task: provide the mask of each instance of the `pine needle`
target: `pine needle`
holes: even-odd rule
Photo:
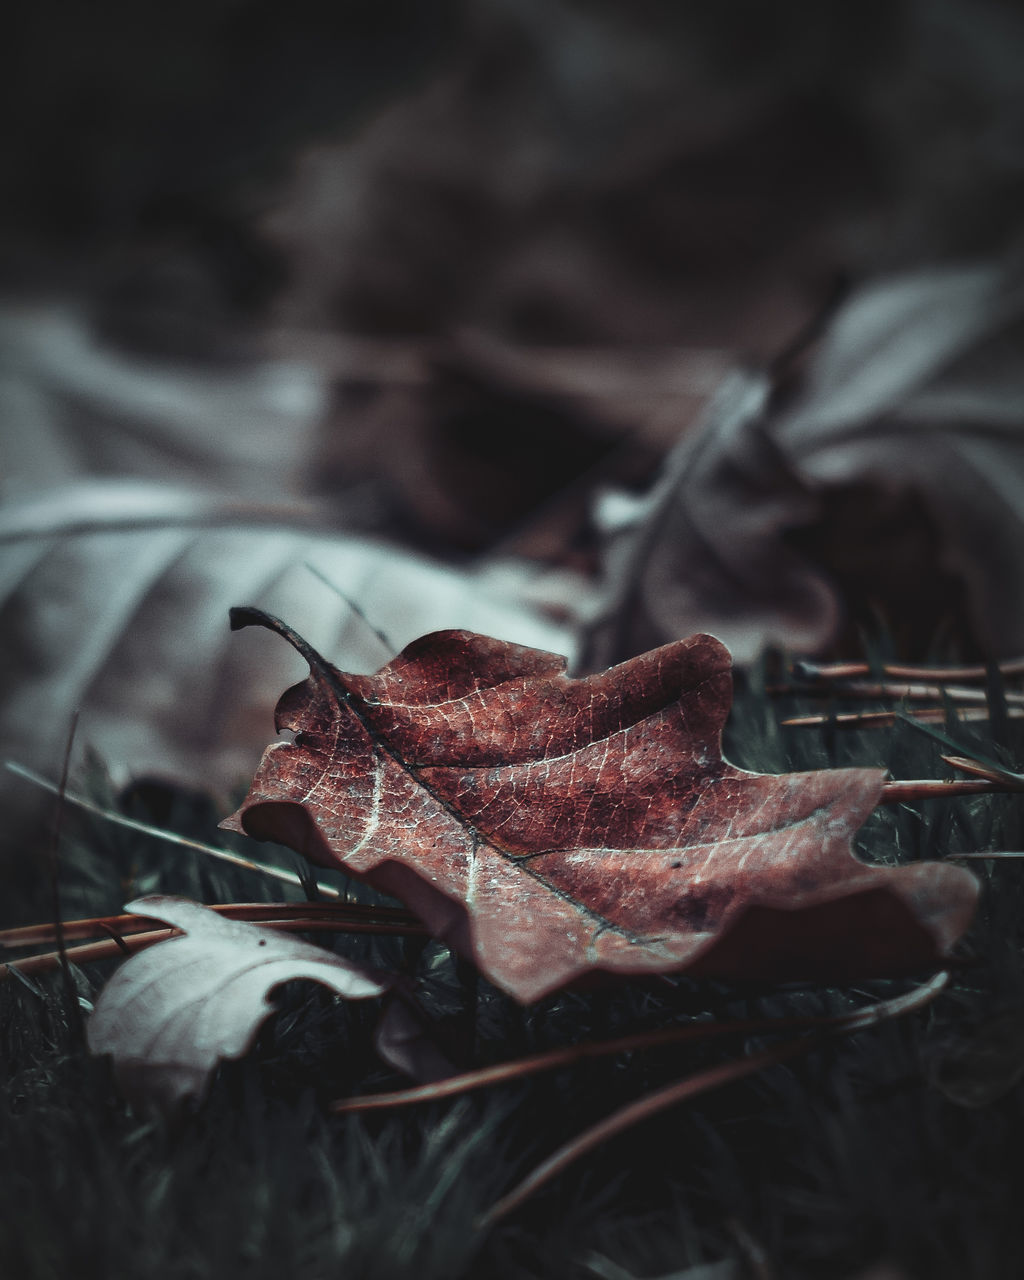
[[[611,1040],[581,1043],[462,1073],[442,1080],[403,1090],[367,1095],[335,1101],[329,1109],[335,1113],[375,1110],[427,1101],[434,1101],[571,1065],[586,1059],[603,1057],[673,1044],[704,1042],[732,1035],[758,1035],[790,1030],[824,1030],[843,1031],[852,1020],[862,1027],[865,1015],[884,1007],[880,1005],[848,1014],[820,1017],[782,1017],[694,1023],[653,1032],[636,1034]]]
[[[887,678],[933,682],[987,680],[990,668],[982,665],[952,666],[937,666],[886,664],[879,668],[874,669],[865,663],[853,662],[839,662],[831,664],[816,664],[804,659],[793,664],[792,673],[796,679],[829,681],[881,674]],[[1003,676],[1024,676],[1024,657],[1002,661],[994,665]]]
[[[423,926],[398,925],[390,923],[306,916],[297,916],[291,919],[266,919],[253,922],[261,927],[295,933],[339,932],[405,936],[411,933],[427,933]],[[130,954],[176,935],[181,931],[164,926],[155,929],[144,927],[123,933],[111,929],[112,937],[65,949],[63,955],[78,964],[100,961],[122,954]],[[16,971],[23,975],[44,972],[62,963],[62,952],[50,951],[0,964],[0,982]]]

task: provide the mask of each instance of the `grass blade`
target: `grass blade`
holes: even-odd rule
[[[210,857],[275,879],[300,888],[304,885],[301,876],[288,870],[256,862],[224,849],[179,835],[112,811],[81,796],[64,792],[65,802],[117,825],[205,855]],[[16,762],[8,760],[4,764],[10,772],[56,795],[60,789],[47,779]],[[336,898],[342,896],[337,888],[316,882],[317,890],[327,897]]]

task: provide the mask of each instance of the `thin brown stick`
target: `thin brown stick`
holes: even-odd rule
[[[841,1026],[835,1026],[828,1033],[802,1036],[704,1071],[649,1094],[619,1110],[566,1143],[545,1160],[483,1215],[478,1225],[485,1230],[518,1207],[541,1187],[589,1151],[606,1140],[680,1102],[801,1054],[822,1043],[826,1035],[844,1035],[924,1006],[938,995],[949,980],[948,972],[943,971],[918,990],[848,1016]]]
[[[540,1164],[508,1194],[497,1201],[479,1220],[480,1229],[485,1230],[517,1208],[541,1187],[589,1151],[612,1137],[678,1103],[804,1053],[821,1041],[819,1037],[807,1035],[730,1062],[724,1063],[649,1094],[621,1109],[568,1142]]]
[[[983,763],[973,759],[956,755],[943,755],[942,760],[955,768],[975,776],[1000,784],[1007,790],[1019,791],[1024,789],[1024,775],[992,764]]]
[[[885,782],[879,804],[894,804],[908,801],[982,794],[1003,793],[1018,789],[1000,781],[986,779],[968,780],[942,780],[927,779]]]
[[[88,963],[108,959],[119,954],[141,950],[158,942],[177,935],[180,931],[165,926],[157,929],[147,928],[137,932],[129,932],[67,949],[66,956],[77,963]],[[413,926],[300,917],[292,919],[265,920],[257,922],[258,926],[288,932],[329,932],[370,933],[376,935],[407,935],[414,932],[427,933],[423,926]],[[60,952],[52,951],[11,961],[0,965],[0,982],[10,975],[10,971],[16,969],[25,974],[43,972],[60,965]]]
[[[933,702],[945,699],[954,704],[964,704],[972,706],[987,706],[987,694],[985,690],[951,685],[946,686],[912,683],[850,681],[834,683],[824,688],[808,688],[795,685],[771,685],[765,691],[774,696],[799,694],[808,697],[837,696],[847,698],[867,698]],[[1005,693],[1005,700],[1009,707],[1024,707],[1024,693]]]
[[[324,918],[340,922],[349,921],[358,924],[385,924],[399,927],[410,933],[425,932],[424,927],[413,914],[403,909],[372,904],[303,902],[299,903],[244,903],[208,904],[208,909],[230,918],[256,923],[264,920],[302,918]],[[64,922],[63,927],[66,939],[79,941],[112,930],[124,935],[152,929],[155,921],[143,915],[132,913]],[[12,948],[46,944],[55,941],[54,925],[42,923],[0,931],[0,947]]]
[[[960,666],[927,666],[887,664],[873,671],[866,663],[842,662],[830,664],[817,664],[806,661],[794,663],[793,673],[798,679],[817,680],[846,679],[873,675],[879,672],[886,677],[916,681],[960,681],[983,680],[988,677],[988,668],[980,665]],[[995,664],[1002,675],[1011,677],[1024,675],[1024,657],[1006,660]]]
[[[118,940],[109,937],[99,941],[69,948],[66,952],[67,956],[76,963],[85,963],[109,958],[127,952],[135,952],[172,936],[177,932],[168,926],[158,930],[151,930],[122,937]],[[7,979],[15,969],[22,974],[32,974],[49,971],[60,963],[60,952],[52,951],[11,961],[0,966],[0,980]]]
[[[438,1100],[574,1064],[579,1061],[667,1045],[707,1041],[732,1035],[768,1034],[787,1030],[840,1029],[852,1018],[861,1018],[865,1011],[836,1015],[746,1019],[727,1022],[702,1022],[607,1040],[572,1045],[462,1073],[443,1080],[402,1090],[336,1100],[329,1108],[334,1113],[365,1111]]]
[[[48,855],[53,923],[57,948],[57,961],[62,969],[64,996],[70,1020],[76,1029],[80,1039],[84,1039],[84,1025],[76,987],[68,955],[63,925],[59,881],[59,848],[67,797],[67,787],[72,751],[80,712],[76,708],[71,717],[63,758],[59,784],[56,793],[56,802]]]
[[[780,721],[782,725],[790,727],[820,727],[833,724],[840,728],[881,728],[890,727],[901,718],[898,712],[889,710],[880,711],[840,713],[832,715],[822,714],[793,717]],[[922,722],[943,723],[948,713],[945,708],[914,708],[914,719]],[[961,722],[989,720],[989,709],[978,707],[958,708],[957,717]],[[1024,708],[1008,708],[1008,716],[1012,719],[1024,718]]]

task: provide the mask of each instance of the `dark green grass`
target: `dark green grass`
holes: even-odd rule
[[[79,1017],[60,977],[0,984],[0,1277],[132,1277],[136,1280],[303,1276],[448,1280],[521,1276],[581,1278],[604,1274],[607,1258],[637,1277],[662,1276],[708,1260],[735,1258],[744,1274],[762,1249],[776,1276],[844,1278],[884,1258],[920,1280],[981,1280],[1024,1273],[1024,1089],[1012,1083],[1018,1060],[1024,1066],[1023,863],[972,863],[984,886],[982,906],[950,990],[916,1016],[869,1030],[674,1109],[596,1150],[486,1235],[474,1226],[476,1218],[564,1139],[646,1091],[754,1047],[734,1040],[610,1058],[447,1102],[347,1117],[327,1114],[329,1099],[403,1084],[372,1051],[374,1002],[347,1004],[306,983],[288,986],[250,1057],[222,1068],[204,1105],[170,1123],[130,1112],[113,1087],[106,1064],[84,1054]],[[847,989],[652,981],[553,997],[525,1011],[453,962],[445,951],[396,939],[341,936],[332,945],[354,958],[415,973],[424,1009],[465,1064],[498,1061],[566,1043],[617,1035],[691,1019],[837,1012],[905,989],[906,984],[871,982]],[[61,850],[61,897],[65,917],[113,912],[138,893],[161,890],[209,902],[297,897],[261,878],[70,813]],[[900,777],[944,777],[940,745],[907,724],[871,733],[782,729],[777,720],[808,704],[770,702],[755,684],[739,691],[726,751],[735,764],[766,771],[882,763]],[[861,856],[885,862],[935,858],[955,851],[1022,848],[1020,796],[993,796],[879,809],[860,835]],[[118,802],[134,814],[219,842],[211,801],[142,787]],[[963,748],[1021,766],[1024,748],[1018,722],[967,725],[951,721],[945,728]],[[46,860],[39,852],[22,865],[12,919],[50,918]],[[112,968],[108,963],[76,971],[76,1000],[87,1005]],[[247,844],[246,854],[296,866],[288,851]],[[102,798],[106,783],[94,763],[82,784]],[[952,1100],[967,1087],[988,1100],[973,1108]]]

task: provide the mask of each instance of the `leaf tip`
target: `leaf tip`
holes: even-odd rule
[[[264,611],[254,606],[234,606],[229,609],[230,630],[236,631],[252,625],[273,626],[276,620]]]

